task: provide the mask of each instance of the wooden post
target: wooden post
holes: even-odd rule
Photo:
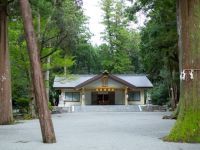
[[[125,91],[125,98],[124,96],[125,100],[125,105],[128,105],[128,97],[127,96],[128,92],[128,88],[126,86]]]
[[[44,144],[45,143],[52,143],[56,142],[56,140],[52,122],[50,112],[48,108],[48,104],[47,97],[45,89],[44,81],[42,73],[39,55],[39,51],[33,25],[32,18],[31,9],[28,0],[20,0],[20,2],[22,17],[25,32],[29,55],[31,66],[32,72],[32,76],[36,101],[36,105],[37,105],[40,123],[42,134]]]
[[[85,90],[86,89],[82,88],[81,97],[81,105],[84,106],[85,104]]]
[[[8,44],[8,38],[7,34],[8,30],[7,21],[7,5],[5,1],[4,2],[0,2],[0,124],[5,125],[5,124],[9,124],[13,121],[12,112],[12,105],[11,90],[11,86],[10,67],[9,57]]]

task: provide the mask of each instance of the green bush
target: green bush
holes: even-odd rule
[[[23,119],[25,120],[29,120],[33,119],[31,115],[32,114],[24,114]]]
[[[169,87],[164,84],[157,84],[159,85],[155,85],[155,86],[151,91],[152,104],[159,105],[163,105],[169,102],[168,88]]]
[[[51,112],[53,110],[53,106],[52,106],[51,102],[48,102],[48,107]]]
[[[16,100],[16,108],[19,109],[20,113],[28,113],[29,111],[29,104],[30,100],[27,98],[20,98]]]

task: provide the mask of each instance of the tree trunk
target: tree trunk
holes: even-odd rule
[[[47,99],[49,102],[49,89],[50,91],[49,87],[49,83],[50,71],[48,67],[50,66],[51,59],[49,55],[47,58],[47,66],[48,66],[46,71],[45,72],[45,83],[46,87]]]
[[[36,105],[36,101],[35,97],[34,90],[33,82],[31,78],[31,70],[28,70],[29,74],[29,77],[28,75],[30,85],[29,86],[29,94],[30,100],[29,104],[30,112],[32,118],[37,118],[37,113],[36,109],[37,109]]]
[[[28,0],[20,0],[20,2],[22,17],[24,25],[24,29],[26,34],[26,39],[29,52],[30,61],[32,70],[32,80],[33,82],[35,95],[37,108],[38,108],[38,112],[40,123],[42,134],[44,144],[45,143],[52,143],[56,142],[56,140],[52,122],[50,112],[48,108],[47,96],[46,94],[43,76],[42,73],[40,61],[39,56],[39,52],[35,34],[33,26],[31,10]]]
[[[200,142],[200,69],[200,12],[200,0],[177,0],[178,8],[177,6],[178,17],[178,21],[179,43],[179,65],[181,73],[185,69],[186,76],[185,80],[181,80],[180,87],[180,110],[177,121],[169,136],[166,139],[170,141],[193,142]],[[190,76],[191,69],[194,69],[193,76],[194,74],[194,79],[191,79],[191,74]]]
[[[8,29],[7,22],[7,7],[6,3],[5,5],[0,2],[0,124],[9,124],[13,121],[12,110],[12,106],[11,87],[10,66],[9,58],[8,43],[8,38],[7,33]]]

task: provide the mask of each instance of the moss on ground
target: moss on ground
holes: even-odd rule
[[[197,112],[192,111],[188,111],[188,112],[184,114],[184,116],[178,119],[174,127],[171,132],[168,136],[163,139],[166,141],[180,142],[195,143],[200,143],[200,114],[197,110]]]

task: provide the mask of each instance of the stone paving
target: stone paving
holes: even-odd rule
[[[43,144],[42,142],[39,124],[38,120],[24,121],[19,122],[18,124],[6,126],[0,126],[0,150],[200,150],[200,144],[193,144],[173,143],[163,142],[160,138],[168,134],[175,121],[173,120],[163,120],[162,117],[166,112],[120,112],[91,112],[89,113],[69,113],[53,115],[53,119],[57,140],[57,144]]]
[[[97,106],[93,105],[89,105],[85,106],[74,106],[74,111],[77,112],[140,112],[140,110],[139,105],[95,105]]]

